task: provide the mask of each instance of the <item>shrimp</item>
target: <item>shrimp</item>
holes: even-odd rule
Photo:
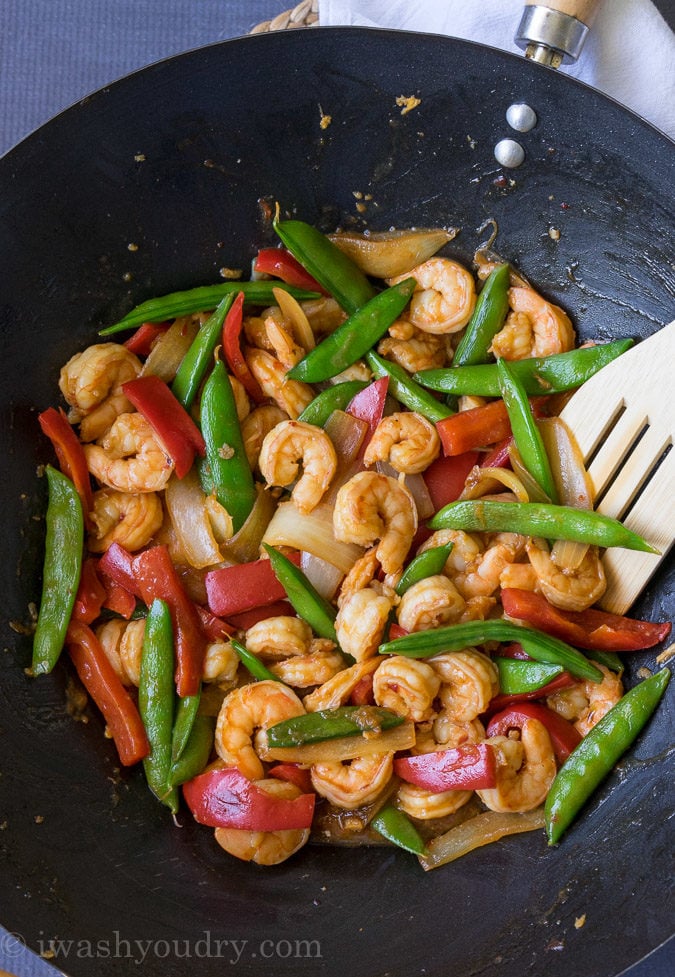
[[[335,620],[335,628],[339,644],[343,651],[351,656],[358,662],[373,656],[382,640],[384,632],[393,604],[392,599],[385,594],[377,592],[374,588],[366,587],[353,593],[343,601]]]
[[[173,471],[173,464],[154,435],[152,429],[141,413],[135,412],[120,414],[98,444],[86,444],[83,448],[89,470],[101,483],[120,492],[141,493],[158,491],[164,488]]]
[[[478,796],[490,810],[498,812],[524,812],[538,807],[545,799],[556,775],[557,770],[555,756],[547,729],[538,719],[527,719],[522,726],[520,740],[499,736],[487,738],[486,742],[491,744],[497,753],[496,787],[477,791]]]
[[[279,309],[265,318],[265,327],[268,339],[276,356],[286,369],[290,369],[304,357],[306,350],[295,342],[288,320],[281,313]]]
[[[396,805],[407,815],[419,820],[431,820],[448,816],[454,813],[469,801],[472,795],[472,791],[466,790],[451,790],[440,792],[432,792],[416,785],[404,782],[400,784],[396,796]]]
[[[333,518],[334,533],[338,540],[368,546],[378,540],[377,556],[386,574],[394,574],[400,572],[417,528],[417,510],[411,495],[404,486],[391,477],[374,472],[365,471],[358,473],[341,486],[337,494]]]
[[[116,542],[133,552],[146,546],[163,523],[163,510],[159,495],[155,492],[135,493],[120,492],[114,489],[106,488],[94,492],[92,518],[96,530],[88,536],[88,547],[91,552],[98,553],[105,552],[112,543]]]
[[[229,766],[233,766],[252,781],[264,777],[263,767],[255,748],[264,748],[264,732],[268,727],[286,719],[302,715],[305,711],[301,701],[291,689],[276,681],[264,680],[232,690],[224,699],[216,721],[215,747],[218,754]]]
[[[218,640],[206,644],[203,671],[203,678],[205,682],[221,684],[231,684],[235,682],[240,661],[237,654],[229,641],[223,640]]]
[[[251,410],[251,404],[246,390],[240,379],[228,373],[228,379],[229,379],[233,394],[237,416],[240,424],[247,418]]]
[[[295,655],[271,665],[270,669],[281,681],[294,688],[306,688],[314,686],[320,686],[343,670],[345,664],[343,655],[335,647],[334,642],[324,639],[317,639],[308,653],[301,655]]]
[[[474,279],[470,272],[460,264],[447,258],[434,257],[421,264],[406,274],[387,280],[390,286],[412,276],[416,279],[418,286],[412,296],[408,313],[409,320],[423,332],[438,334],[454,333],[463,328],[468,322],[475,306],[476,296]]]
[[[423,662],[401,656],[391,656],[383,661],[374,673],[373,682],[373,693],[376,703],[416,722],[426,721],[432,717],[434,700],[440,687],[440,677],[431,666]]]
[[[264,619],[251,626],[246,632],[245,641],[247,649],[256,655],[265,659],[281,659],[297,655],[303,655],[307,653],[312,639],[312,631],[308,623],[301,618],[283,615],[279,615]]]
[[[579,566],[572,571],[567,572],[559,568],[552,560],[546,542],[540,539],[529,539],[527,545],[527,554],[537,576],[536,590],[542,593],[551,604],[564,610],[582,611],[588,608],[601,598],[607,588],[607,582],[597,547],[590,546]]]
[[[617,704],[624,694],[624,689],[620,676],[599,663],[593,662],[603,674],[603,680],[599,683],[586,680],[571,688],[557,692],[547,698],[547,705],[568,720],[574,720],[574,726],[584,738],[612,707]]]
[[[414,755],[456,748],[465,743],[477,743],[485,740],[486,736],[485,728],[479,719],[475,719],[469,722],[457,722],[449,716],[446,710],[442,709],[429,725],[428,730],[421,725],[418,729],[415,746],[412,751]]]
[[[69,420],[73,423],[80,423],[80,439],[85,442],[93,441],[103,436],[118,415],[133,408],[121,389],[122,384],[139,376],[143,367],[138,357],[121,344],[110,342],[93,345],[72,357],[60,370],[59,386],[66,401],[70,406]]]
[[[262,475],[268,485],[290,486],[295,482],[290,498],[298,510],[304,514],[311,512],[320,502],[334,475],[337,467],[337,454],[329,437],[322,429],[311,424],[289,419],[278,424],[264,437],[259,458],[259,467]],[[302,475],[297,478],[302,464]]]
[[[309,839],[311,829],[284,829],[276,831],[256,831],[220,827],[215,829],[215,841],[228,853],[244,861],[252,861],[257,864],[266,866],[280,864],[300,849]],[[274,778],[255,779],[254,786],[273,796],[290,800],[300,796],[301,790],[294,784]]]
[[[140,682],[140,671],[143,642],[145,630],[145,619],[128,621],[115,618],[99,626],[96,630],[96,635],[107,657],[116,673],[124,685],[131,685],[138,686]]]
[[[334,298],[323,297],[319,299],[309,300],[300,304],[315,335],[323,335],[333,332],[348,316]]]
[[[407,372],[412,373],[427,369],[443,368],[450,357],[446,338],[441,335],[436,335],[420,330],[404,319],[399,319],[389,328],[388,336],[381,340],[377,348],[379,354],[403,367]]]
[[[244,447],[249,465],[252,471],[257,467],[260,452],[264,438],[273,428],[281,422],[288,419],[288,414],[273,404],[259,406],[252,410],[241,424],[241,430]]]
[[[512,311],[508,315],[504,326],[493,339],[490,349],[495,356],[510,360],[544,356],[565,352],[572,349],[575,343],[575,334],[572,324],[564,311],[559,307],[543,299],[539,294],[529,287],[513,287],[508,290],[509,305]]]
[[[524,536],[513,533],[499,533],[494,535],[486,549],[464,571],[455,577],[456,586],[467,600],[471,598],[489,597],[497,591],[505,568],[516,562],[525,548],[526,540]]]
[[[379,562],[377,558],[376,548],[372,547],[363,554],[352,566],[344,578],[342,582],[337,600],[338,608],[354,593],[367,587],[374,579],[379,567]]]
[[[282,410],[292,419],[296,419],[314,398],[314,392],[309,385],[300,381],[286,378],[286,370],[281,362],[265,350],[255,349],[248,349],[245,354],[246,362],[266,397],[274,400],[278,407]]]
[[[484,551],[478,537],[460,530],[444,529],[435,531],[417,550],[418,555],[427,550],[452,543],[452,549],[444,566],[443,571],[461,592],[461,584],[468,569]]]
[[[314,790],[335,806],[349,810],[353,810],[371,802],[383,791],[393,774],[393,752],[387,752],[345,761],[333,761],[313,764],[311,768],[311,779]]]
[[[466,602],[454,585],[446,576],[440,574],[427,577],[410,586],[403,595],[397,612],[399,624],[408,632],[427,630],[446,624],[458,622],[466,608]]]
[[[326,709],[334,709],[346,703],[356,687],[373,673],[380,663],[377,658],[370,658],[343,669],[341,671],[304,697],[303,704],[307,712],[314,712]]]
[[[396,471],[411,474],[423,472],[440,454],[440,438],[434,425],[420,414],[408,411],[391,414],[380,421],[366,449],[364,456],[364,463],[368,468],[377,461],[388,461]]]
[[[462,651],[443,653],[428,659],[428,663],[436,670],[441,679],[439,696],[447,718],[460,723],[471,722],[484,712],[493,696],[499,691],[498,672],[496,666],[487,655],[472,648],[467,648]]]

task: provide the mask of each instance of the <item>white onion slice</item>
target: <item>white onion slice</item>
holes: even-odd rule
[[[544,828],[544,818],[543,807],[534,810],[521,813],[508,813],[488,811],[462,823],[430,841],[427,846],[427,853],[419,858],[420,863],[426,872],[459,858],[477,848],[495,842],[505,836]]]
[[[161,336],[153,346],[143,366],[142,375],[155,375],[169,384],[174,378],[179,366],[198,331],[199,325],[190,317],[180,317],[174,321],[167,331]]]
[[[558,417],[539,420],[539,426],[549,459],[554,480],[561,504],[577,508],[592,509],[594,500],[592,484],[585,467],[583,457],[576,441],[568,426]],[[579,567],[588,550],[588,544],[566,540],[556,540],[552,546],[551,559],[561,570],[572,572]]]
[[[337,591],[341,581],[344,575],[341,570],[322,558],[303,550],[301,554],[301,568],[307,578],[321,596],[328,600],[332,600]]]
[[[306,352],[315,347],[315,340],[313,332],[306,314],[296,299],[285,290],[278,288],[272,288],[273,295],[284,317],[291,323],[293,336]]]
[[[432,228],[434,229],[394,230],[383,232],[372,232],[364,235],[351,232],[339,232],[328,236],[330,240],[342,251],[347,254],[358,267],[368,275],[384,279],[404,274],[434,255],[438,250],[455,237],[457,229]]]
[[[206,508],[206,497],[202,489],[197,472],[193,467],[181,480],[173,475],[167,484],[165,491],[165,501],[167,510],[177,537],[191,566],[199,569],[221,563],[223,558],[213,532]]]

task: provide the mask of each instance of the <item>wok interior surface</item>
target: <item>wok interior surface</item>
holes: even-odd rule
[[[542,831],[509,839],[426,875],[413,857],[388,848],[345,849],[311,846],[280,867],[260,870],[225,856],[207,830],[183,815],[179,829],[147,790],[140,770],[120,771],[97,714],[86,725],[72,721],[65,708],[66,667],[34,682],[24,676],[32,642],[9,622],[29,623],[28,605],[39,600],[46,488],[35,469],[52,457],[38,430],[36,412],[58,402],[58,370],[73,353],[96,340],[96,331],[147,297],[218,280],[221,267],[248,269],[257,247],[274,243],[258,201],[279,201],[282,210],[325,228],[454,225],[462,230],[444,252],[467,263],[488,233],[483,222],[497,221],[496,249],[573,318],[581,339],[647,335],[672,318],[675,278],[668,246],[673,230],[672,142],[595,92],[536,64],[471,43],[432,36],[345,28],[291,32],[226,42],[157,64],[92,96],[40,129],[0,162],[0,301],[5,537],[0,705],[1,922],[39,952],[54,938],[75,941],[69,955],[53,961],[72,975],[136,973],[134,940],[179,941],[167,956],[161,943],[142,961],[145,974],[186,974],[188,952],[206,976],[236,962],[239,974],[349,973],[353,977],[432,975],[617,974],[670,936],[672,865],[667,823],[671,805],[672,686],[653,721],[559,846],[548,850]],[[536,128],[520,137],[527,161],[517,170],[501,170],[492,153],[498,139],[511,135],[504,111],[519,100],[528,102],[539,116]],[[633,615],[673,620],[673,561],[658,572]],[[109,947],[95,961],[77,953],[78,940]],[[629,683],[640,666],[654,666],[654,653],[630,657]],[[421,103],[405,115],[395,99],[413,94]]]

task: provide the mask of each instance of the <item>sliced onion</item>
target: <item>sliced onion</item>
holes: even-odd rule
[[[315,338],[307,316],[297,300],[285,290],[278,288],[271,289],[283,316],[291,323],[294,338],[307,352],[315,347]]]
[[[328,236],[330,240],[342,251],[347,254],[358,267],[367,274],[379,278],[390,278],[406,273],[432,256],[442,247],[456,236],[457,229],[432,228],[434,229],[398,230],[360,234],[349,232],[339,232]]]
[[[427,486],[421,473],[416,474],[405,474],[404,484],[415,502],[419,520],[423,521],[429,518],[436,512]],[[388,462],[379,461],[374,464],[377,471],[393,478],[398,481],[401,474]]]
[[[197,472],[193,467],[181,480],[172,475],[165,489],[165,504],[174,530],[190,565],[199,569],[222,562],[223,558],[213,533],[206,507],[206,497],[202,489]]]
[[[550,462],[553,476],[561,503],[575,508],[592,509],[594,504],[592,483],[586,469],[581,451],[569,427],[558,417],[539,420],[539,426]],[[588,550],[588,544],[564,540],[556,540],[551,551],[551,559],[561,570],[572,572],[580,566]]]
[[[154,374],[167,383],[171,382],[174,378],[178,368],[199,329],[199,324],[191,316],[177,318],[163,335],[159,339],[152,348],[143,366],[142,375]]]
[[[500,485],[509,489],[516,497],[518,502],[530,502],[530,497],[519,476],[509,469],[497,467],[486,467],[474,466],[467,477],[465,487],[459,497],[460,500],[469,500],[479,498],[484,495],[494,493]]]
[[[338,469],[348,466],[357,459],[362,444],[368,430],[368,423],[344,411],[336,410],[330,416],[323,427],[332,442],[338,457]]]
[[[257,559],[260,554],[260,546],[267,527],[273,517],[277,503],[276,498],[268,491],[261,486],[257,485],[257,499],[247,519],[235,536],[220,545],[223,556],[235,562],[242,563],[250,562]]]
[[[526,832],[543,828],[545,823],[544,819],[543,806],[534,810],[521,813],[508,813],[488,811],[469,820],[430,841],[427,846],[427,853],[418,859],[425,872],[457,859],[477,848],[494,842],[508,835]]]
[[[328,600],[332,600],[344,576],[341,570],[325,560],[303,550],[300,565],[305,575],[321,596]]]
[[[411,748],[415,743],[415,728],[414,723],[407,721],[400,725],[374,736],[366,736],[360,735],[339,737],[334,739],[285,748],[278,747],[270,749],[264,744],[264,734],[260,736],[256,744],[260,758],[265,761],[271,760],[307,764],[322,762],[335,762],[403,750]]]
[[[305,551],[328,562],[345,574],[363,553],[363,548],[355,544],[342,542],[335,539],[333,528],[333,505],[323,501],[309,513],[301,515],[292,502],[284,502],[279,505],[265,532],[263,542],[273,546],[288,546],[301,551]]]
[[[230,540],[233,536],[233,520],[231,515],[217,499],[214,492],[205,498],[205,508],[209,518],[213,532],[218,544],[224,543]]]
[[[529,501],[541,503],[550,503],[551,500],[525,466],[522,460],[520,453],[514,444],[510,444],[508,450],[512,470],[516,473],[529,497]]]

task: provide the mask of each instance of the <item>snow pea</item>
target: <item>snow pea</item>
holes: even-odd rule
[[[51,465],[47,465],[45,470],[48,484],[48,505],[46,515],[46,531],[42,589],[38,618],[33,640],[32,671],[34,675],[49,673],[54,667],[62,651],[78,588],[82,569],[84,534],[84,519],[81,501],[73,482]]]
[[[383,707],[363,706],[346,706],[303,714],[280,722],[267,728],[267,745],[271,748],[287,748],[349,736],[363,735],[369,732],[378,733],[401,725],[406,719]]]
[[[255,679],[259,681],[269,680],[270,681],[280,682],[281,680],[273,673],[259,660],[255,654],[251,652],[242,644],[234,638],[230,638],[230,643],[241,661]]]
[[[467,647],[492,641],[505,642],[518,642],[529,656],[537,661],[561,666],[575,676],[600,683],[603,677],[602,672],[580,652],[571,646],[545,633],[500,619],[490,619],[485,621],[473,621],[414,633],[386,642],[379,647],[379,654],[391,654],[417,658],[426,658],[447,651],[457,651]]]
[[[376,293],[373,286],[365,275],[352,260],[316,228],[302,221],[294,220],[274,221],[274,229],[284,245],[317,282],[322,285],[346,312],[351,315],[371,300]]]
[[[118,322],[99,330],[99,336],[106,336],[138,326],[144,322],[159,322],[185,315],[215,309],[225,296],[243,291],[247,304],[265,306],[274,304],[273,288],[281,288],[299,300],[320,298],[318,293],[288,285],[278,281],[256,280],[258,281],[230,281],[213,285],[202,286],[153,298],[140,303]]]
[[[208,762],[213,745],[214,737],[214,721],[212,717],[197,715],[192,726],[185,748],[180,758],[173,761],[170,770],[168,781],[171,787],[177,787],[201,773]]]
[[[323,427],[333,411],[338,410],[344,411],[354,396],[368,385],[365,381],[353,380],[335,384],[320,392],[300,414],[297,419],[303,422],[312,424],[319,427]]]
[[[201,687],[197,694],[179,698],[177,703],[172,736],[172,761],[175,762],[179,760],[187,746],[197,715],[201,699]]]
[[[156,598],[149,608],[143,640],[138,697],[138,705],[150,746],[150,753],[143,761],[146,778],[151,789],[158,799],[174,813],[178,811],[178,793],[168,784],[172,760],[172,739],[175,691],[174,680],[174,653],[173,630],[169,606],[164,600]]]
[[[286,375],[290,378],[310,383],[327,380],[345,370],[365,354],[379,341],[406,306],[416,286],[416,279],[408,278],[377,294],[357,310],[293,367]]]
[[[497,364],[501,395],[507,410],[515,445],[519,452],[525,467],[551,502],[558,503],[558,497],[553,475],[543,439],[524,388],[510,364],[500,357]]]
[[[508,311],[508,290],[510,271],[509,264],[502,264],[493,269],[486,281],[477,299],[473,314],[455,351],[452,363],[455,368],[488,362],[490,357],[489,348],[493,338],[502,327]]]
[[[434,530],[445,528],[459,529],[467,531],[510,532],[553,539],[566,539],[606,547],[615,546],[652,553],[659,553],[647,541],[612,518],[590,510],[577,509],[567,506],[542,503],[499,502],[476,500],[449,503],[433,516],[428,525]]]
[[[405,813],[392,805],[388,804],[382,808],[370,822],[370,826],[386,839],[396,846],[419,856],[426,854],[426,846],[419,833]]]
[[[405,570],[396,588],[397,595],[401,596],[414,584],[428,577],[441,573],[450,554],[454,544],[450,541],[449,543],[423,551],[413,558]]]
[[[629,338],[589,347],[579,348],[568,352],[549,356],[511,361],[511,366],[529,396],[548,394],[573,389],[581,385],[605,365],[623,353],[633,345],[633,340]],[[497,397],[501,394],[496,363],[477,365],[425,370],[413,375],[413,379],[429,389],[451,394]]]
[[[338,641],[334,625],[336,611],[332,604],[320,595],[302,571],[283,554],[273,547],[263,543],[263,546],[269,557],[272,568],[279,582],[286,592],[288,598],[298,615],[306,621],[315,633],[332,641],[337,645]]]
[[[453,414],[453,410],[438,400],[412,379],[405,369],[398,364],[384,359],[372,349],[366,353],[364,358],[375,376],[379,378],[389,376],[389,393],[409,409],[422,415],[434,423]]]
[[[496,656],[493,660],[497,666],[499,674],[500,690],[503,695],[516,695],[537,690],[546,685],[563,672],[563,666],[534,661],[521,660]]]
[[[180,365],[171,386],[172,393],[187,410],[192,405],[208,367],[213,361],[213,353],[221,339],[223,323],[237,293],[231,291],[218,305],[207,321],[201,325],[194,339]]]
[[[558,773],[547,796],[544,807],[546,833],[550,845],[557,843],[596,788],[610,772],[619,759],[631,746],[655,710],[667,686],[670,676],[669,670],[664,668],[632,688],[590,731],[573,751]]]

